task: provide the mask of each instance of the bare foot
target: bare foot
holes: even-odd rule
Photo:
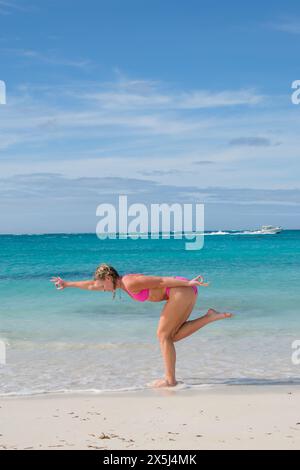
[[[209,309],[206,315],[210,320],[212,322],[223,319],[230,318],[234,315],[233,314],[228,312],[219,312],[213,309]]]
[[[169,387],[176,386],[178,381],[170,383],[165,379],[158,379],[151,383],[151,386],[156,388],[163,387]]]

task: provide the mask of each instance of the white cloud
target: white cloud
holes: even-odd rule
[[[300,19],[298,18],[293,18],[284,20],[281,21],[268,23],[269,27],[274,30],[296,35],[300,34]]]
[[[29,49],[13,48],[1,48],[1,51],[6,53],[10,55],[15,55],[21,57],[25,59],[34,60],[48,64],[64,66],[69,67],[73,67],[85,69],[93,65],[89,59],[75,60],[68,59],[60,57],[54,54],[49,54],[41,53],[38,51]]]
[[[140,109],[144,108],[151,109],[198,109],[213,108],[230,107],[240,105],[255,105],[262,102],[264,97],[252,89],[248,90],[230,90],[220,91],[198,90],[187,92],[174,93],[170,92],[165,94],[159,93],[153,87],[144,91],[130,91],[130,89],[135,87],[134,81],[129,84],[122,83],[122,90],[105,91],[98,93],[89,93],[80,95],[84,99],[88,99],[94,102],[98,102],[104,109]]]
[[[0,15],[8,15],[13,13],[17,11],[19,11],[23,12],[28,11],[31,9],[30,5],[25,5],[27,6],[21,5],[15,0],[14,1],[10,0],[0,0]]]
[[[0,130],[2,134],[1,149],[7,149],[17,142],[49,142],[73,137],[77,140],[88,136],[92,138],[134,136],[139,139],[143,137],[160,136],[180,138],[189,138],[206,136],[214,129],[221,129],[225,119],[212,116],[195,115],[191,116],[185,114],[185,108],[206,106],[222,107],[226,104],[231,107],[235,104],[242,104],[246,105],[259,102],[262,98],[253,92],[219,92],[215,94],[205,91],[169,93],[156,91],[157,84],[150,81],[127,81],[123,80],[119,83],[91,85],[85,85],[91,90],[105,88],[99,93],[83,90],[82,86],[53,87],[48,86],[40,87],[19,86],[19,93],[15,96],[10,95],[4,114],[0,114]]]
[[[175,197],[178,202],[185,201],[191,197],[201,202],[210,203],[255,204],[280,204],[300,206],[300,188],[290,189],[264,189],[244,187],[240,185],[235,188],[228,188],[219,186],[191,185],[181,187],[171,184],[161,184],[149,179],[118,177],[84,177],[70,178],[58,173],[33,173],[15,175],[9,178],[0,178],[0,200],[6,200],[11,198],[18,199],[28,198],[50,199],[54,202],[61,199],[94,201],[100,196],[107,195],[113,198],[122,193],[130,194],[148,201],[159,199],[169,201]]]
[[[129,80],[122,77],[117,82],[109,83],[81,82],[55,86],[20,84],[13,96],[10,89],[7,105],[0,110],[0,170],[2,174],[12,175],[18,167],[24,172],[41,171],[54,172],[59,171],[72,176],[99,174],[107,176],[121,175],[138,177],[142,172],[157,171],[156,180],[166,183],[172,170],[172,183],[180,185],[187,183],[234,185],[238,174],[238,184],[251,183],[252,187],[264,187],[264,181],[270,187],[288,187],[297,177],[299,139],[297,131],[296,108],[289,104],[283,109],[281,100],[267,98],[262,104],[254,90],[247,93],[237,90],[235,99],[235,92],[217,91],[215,98],[211,91],[202,90],[174,92],[165,84],[151,80]],[[217,106],[213,108],[186,109],[182,106],[196,96],[205,96]],[[252,142],[283,142],[280,146],[228,145],[237,139],[246,138],[249,144],[249,135]],[[194,165],[194,161],[212,161],[215,165]],[[92,95],[101,94],[102,101],[90,99]],[[111,98],[114,104],[111,108],[104,106]],[[181,171],[192,166],[193,172],[188,174]],[[124,99],[123,103],[119,101],[120,94]],[[231,104],[224,107],[224,100]],[[237,109],[232,101],[239,105]]]

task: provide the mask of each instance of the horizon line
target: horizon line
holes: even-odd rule
[[[104,232],[99,235],[109,235],[113,234],[117,235],[128,235],[129,238],[131,234],[132,235],[151,235],[152,233],[156,235],[171,234],[169,235],[178,234],[185,234],[189,235],[193,234],[198,235],[214,232],[242,232],[257,231],[255,230],[245,229],[213,229],[201,231],[181,231],[173,232],[175,231],[167,232],[131,232],[116,232],[108,233]],[[97,232],[27,232],[18,233],[6,232],[0,232],[0,236],[35,236],[58,235],[94,235],[97,237]],[[298,228],[288,228],[282,230],[284,231],[299,231],[300,227]]]

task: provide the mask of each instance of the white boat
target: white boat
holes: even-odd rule
[[[279,226],[277,227],[276,227],[269,225],[263,225],[259,231],[259,232],[263,234],[275,234],[279,233],[283,231],[283,228]]]

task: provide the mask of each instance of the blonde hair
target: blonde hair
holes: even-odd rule
[[[95,272],[94,279],[97,280],[104,280],[108,278],[109,277],[111,277],[113,284],[114,291],[113,292],[113,298],[115,298],[115,293],[118,279],[120,278],[119,274],[115,268],[105,263],[102,263],[102,264],[98,266]]]

